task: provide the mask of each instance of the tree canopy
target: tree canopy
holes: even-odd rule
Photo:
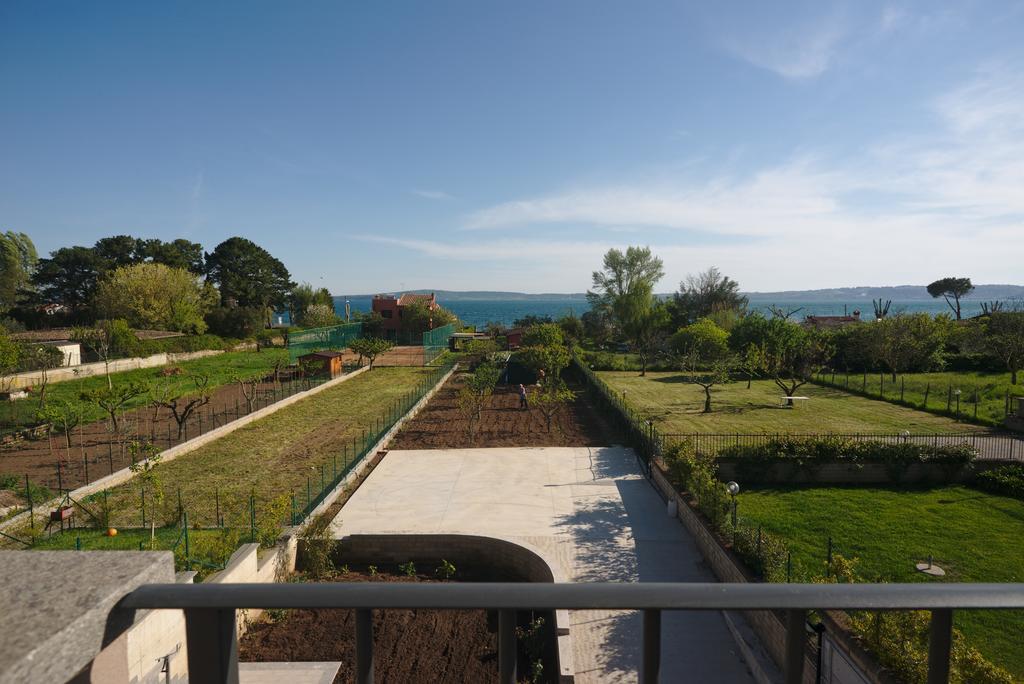
[[[955,277],[947,277],[934,281],[926,287],[928,292],[934,299],[942,296],[953,311],[957,320],[961,320],[961,306],[960,299],[975,289],[969,278]]]
[[[281,307],[285,305],[289,293],[295,286],[285,265],[264,249],[246,238],[232,237],[217,245],[213,252],[206,255],[206,276],[219,287],[222,304],[234,303],[240,306]]]
[[[746,310],[748,299],[740,293],[739,283],[722,274],[714,266],[699,274],[688,276],[686,280],[680,283],[680,289],[675,294],[669,305],[674,324],[680,326],[718,314],[729,312],[737,314]]]
[[[195,276],[186,270],[155,263],[140,263],[117,268],[99,283],[95,297],[97,311],[106,318],[124,318],[132,327],[168,330],[197,334],[206,331],[205,315],[215,304],[216,292],[204,289]]]
[[[0,313],[16,305],[21,295],[30,283],[30,276],[36,264],[38,258],[33,242],[26,234],[12,231],[0,233]]]

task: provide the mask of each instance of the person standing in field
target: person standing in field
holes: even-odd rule
[[[527,391],[524,385],[520,383],[518,386],[518,390],[520,401],[520,409],[528,409]]]

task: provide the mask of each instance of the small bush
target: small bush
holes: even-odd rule
[[[400,571],[405,575],[409,577],[416,577],[416,569],[414,563],[410,561],[404,564],[401,564],[398,566]]]
[[[974,483],[976,487],[984,491],[1016,498],[1024,500],[1024,464],[1014,464],[1004,466],[978,474]]]
[[[456,573],[456,566],[447,560],[443,559],[435,571],[435,575],[440,578],[446,580],[452,579]]]
[[[858,441],[835,437],[805,438],[781,436],[769,439],[760,444],[727,446],[718,452],[718,457],[768,461],[846,461],[854,463],[875,463],[896,464],[929,463],[964,464],[971,462],[977,455],[977,450],[967,444],[941,446],[904,442]]]

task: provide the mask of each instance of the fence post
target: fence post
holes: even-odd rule
[[[256,524],[255,501],[254,494],[251,493],[250,498],[250,521],[251,543],[256,543]]]
[[[142,519],[141,524],[144,529],[146,525],[145,506],[145,491],[144,487],[140,490],[141,506],[141,517]]]
[[[30,517],[30,526],[34,531],[34,504],[32,499],[28,473],[26,473],[25,476],[26,500],[28,501]]]

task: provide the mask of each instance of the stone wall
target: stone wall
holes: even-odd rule
[[[145,357],[137,357],[116,359],[109,362],[109,371],[111,373],[161,366],[221,354],[223,350],[201,350],[201,351],[181,353],[161,353]],[[56,383],[86,377],[107,374],[108,365],[100,361],[46,370],[47,383]],[[32,387],[41,383],[41,371],[31,371],[8,376],[12,388]]]

